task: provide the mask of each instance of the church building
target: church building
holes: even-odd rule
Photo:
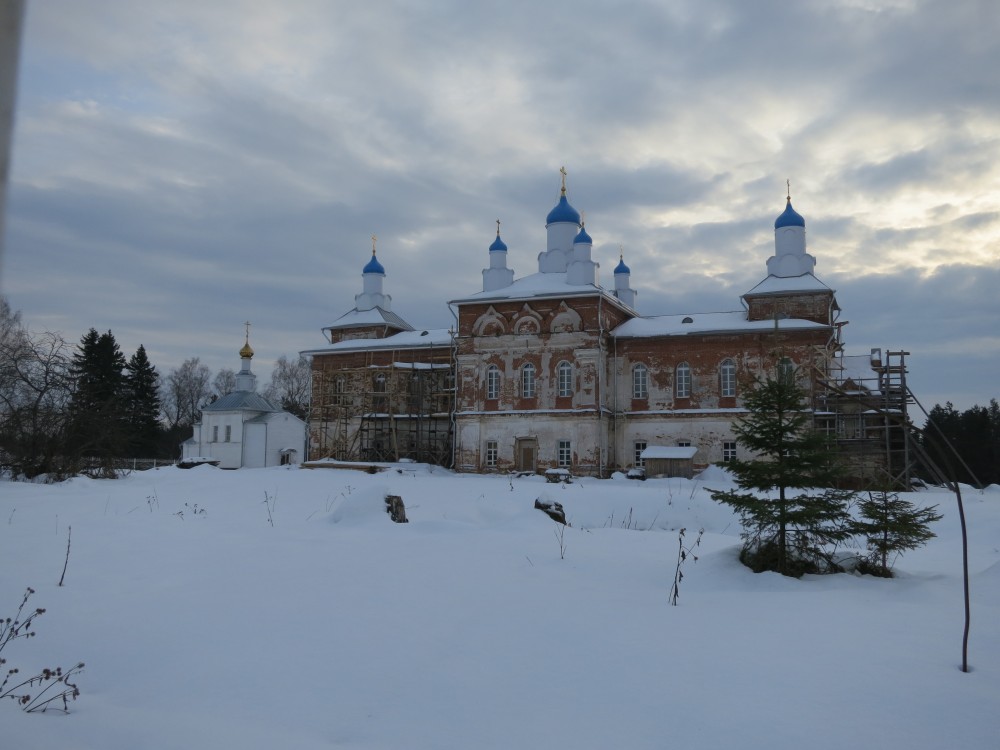
[[[182,444],[181,464],[211,463],[225,469],[254,468],[299,463],[304,459],[306,428],[303,420],[273,404],[256,391],[256,376],[251,370],[251,362],[255,351],[249,346],[248,333],[245,343],[240,350],[241,369],[236,376],[236,383],[234,391],[203,407],[201,421],[193,425],[193,435]]]
[[[793,209],[790,196],[774,224],[775,244],[761,281],[741,296],[737,312],[640,315],[630,269],[619,256],[612,289],[600,286],[590,231],[568,199],[564,172],[561,193],[545,222],[545,248],[537,255],[537,270],[518,278],[508,263],[508,248],[498,232],[487,252],[481,290],[448,301],[457,321],[454,330],[419,330],[395,314],[383,286],[387,273],[374,252],[362,272],[363,288],[352,309],[324,329],[327,344],[304,353],[312,358],[313,400],[310,418],[309,458],[366,461],[410,459],[437,463],[467,472],[534,472],[560,467],[576,474],[601,476],[642,466],[647,448],[682,448],[695,468],[740,456],[732,425],[743,412],[742,395],[756,378],[784,370],[810,390],[832,370],[842,350],[836,293],[814,275],[816,259],[806,251],[805,220]]]

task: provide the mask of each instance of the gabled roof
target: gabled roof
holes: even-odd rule
[[[404,331],[413,331],[413,327],[395,313],[377,306],[369,310],[360,311],[355,308],[341,316],[332,324],[322,330],[340,329],[344,328],[388,325]]]
[[[695,334],[775,330],[775,320],[749,321],[745,311],[700,313],[685,315],[673,315],[642,317],[632,319],[612,330],[612,336],[623,338],[633,338],[663,336],[679,336]],[[779,330],[798,329],[821,329],[830,327],[812,321],[799,319],[783,319],[777,321]]]
[[[234,391],[203,407],[201,411],[244,411],[275,412],[282,411],[264,397],[254,392],[248,391]]]

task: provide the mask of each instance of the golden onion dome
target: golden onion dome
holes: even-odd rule
[[[251,347],[248,342],[240,349],[240,358],[252,358],[254,354],[254,351]]]

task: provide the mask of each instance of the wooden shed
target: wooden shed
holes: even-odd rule
[[[698,449],[693,446],[680,446],[676,447],[658,446],[649,446],[639,454],[644,463],[646,477],[678,477],[693,478],[693,459]]]

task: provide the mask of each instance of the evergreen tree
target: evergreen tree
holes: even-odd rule
[[[987,485],[1000,482],[1000,406],[994,397],[988,407],[975,405],[963,412],[957,411],[951,402],[932,407],[923,430],[922,440],[932,460],[950,477],[964,483]],[[952,454],[952,449],[960,456],[960,461]]]
[[[111,331],[99,335],[92,327],[82,338],[77,351],[72,357],[71,371],[74,381],[74,390],[70,406],[70,423],[68,452],[82,459],[96,459],[98,472],[104,476],[115,476],[115,459],[124,455],[128,441],[128,432],[125,414],[125,359]]]
[[[860,499],[858,506],[860,519],[853,523],[854,533],[865,536],[870,554],[869,558],[859,566],[859,570],[883,577],[892,577],[889,555],[920,547],[936,535],[928,529],[930,524],[941,519],[941,515],[935,512],[937,506],[918,508],[911,502],[900,499],[899,495],[883,489],[867,493],[867,499]]]
[[[835,489],[839,474],[834,451],[825,437],[811,429],[812,417],[805,407],[805,391],[795,383],[794,372],[783,372],[778,378],[759,381],[744,399],[748,412],[733,428],[739,443],[757,457],[752,459],[731,461],[726,467],[735,475],[739,490],[712,491],[713,499],[733,507],[741,517],[744,543],[741,560],[756,572],[771,570],[796,577],[808,572],[831,572],[839,569],[828,552],[828,547],[850,537],[848,505],[853,493]]]
[[[130,443],[129,448],[132,455],[136,457],[152,457],[158,454],[162,429],[160,421],[161,404],[159,394],[159,376],[154,367],[149,361],[144,346],[140,346],[125,366],[126,404],[126,417]]]

